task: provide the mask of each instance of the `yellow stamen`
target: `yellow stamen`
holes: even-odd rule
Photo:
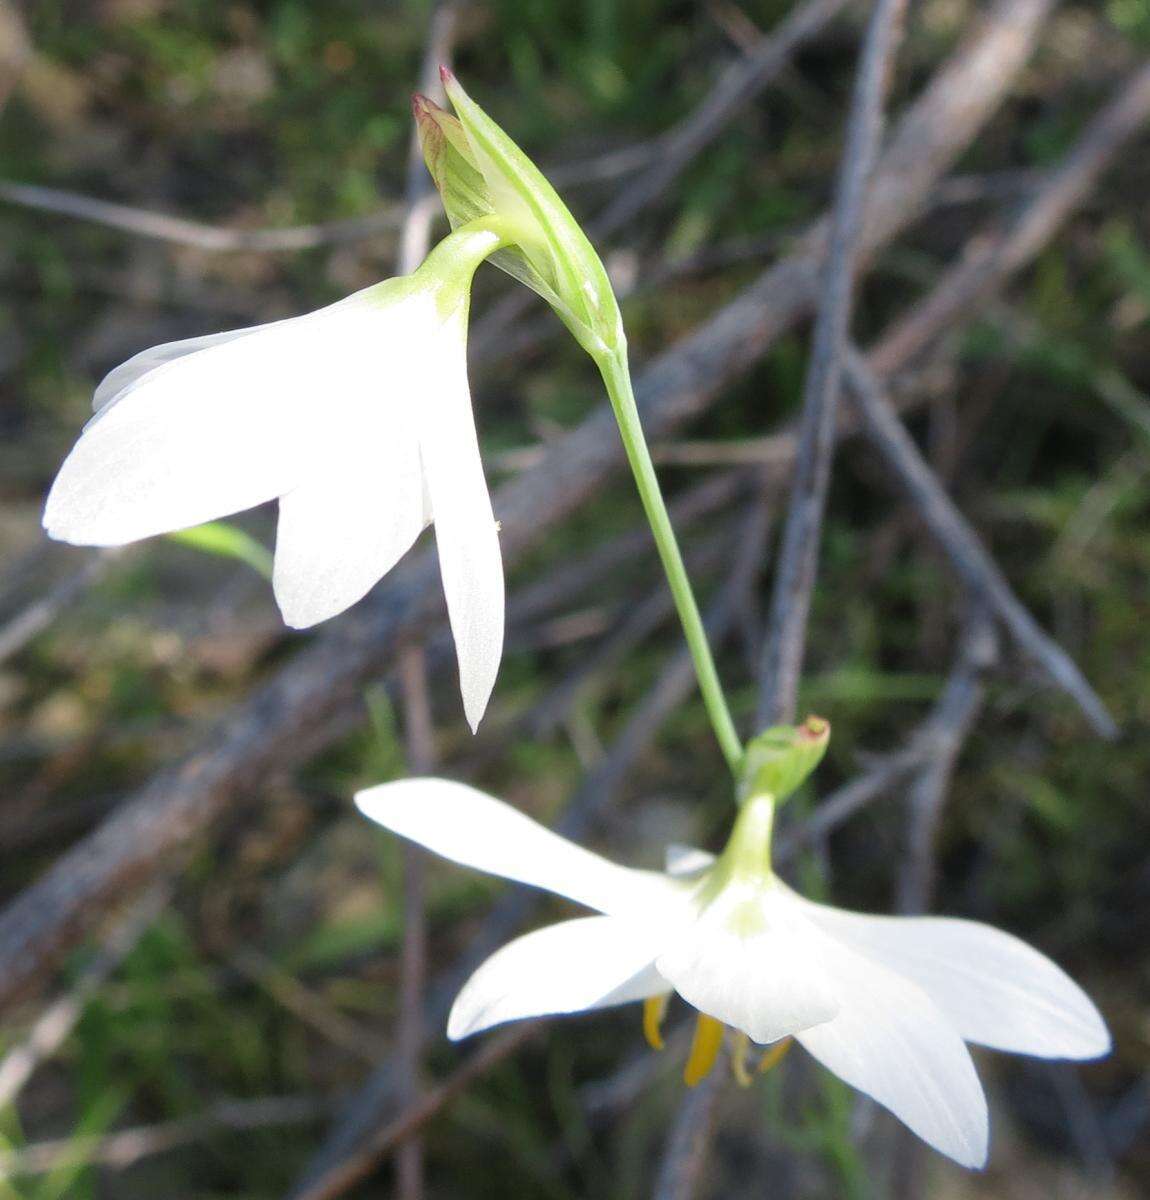
[[[752,1084],[753,1078],[747,1067],[747,1059],[750,1046],[750,1039],[747,1034],[740,1032],[733,1039],[731,1050],[732,1054],[732,1070],[738,1084],[745,1088]]]
[[[670,992],[646,998],[643,1008],[643,1030],[646,1041],[653,1050],[660,1051],[664,1050],[664,1042],[661,1031],[662,1024],[668,1004]]]
[[[705,1014],[699,1014],[697,1020],[689,1055],[684,1072],[684,1082],[690,1087],[697,1085],[712,1069],[722,1044],[724,1032],[724,1025],[716,1019]]]
[[[793,1042],[793,1038],[787,1037],[777,1042],[763,1055],[758,1068],[759,1073],[764,1074],[769,1071],[780,1062],[790,1049]]]

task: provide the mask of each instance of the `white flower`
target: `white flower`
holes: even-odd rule
[[[479,454],[466,373],[466,337],[470,280],[477,264],[501,244],[495,232],[472,228],[446,238],[415,274],[382,283],[303,317],[153,347],[113,370],[94,393],[94,415],[56,477],[45,507],[44,526],[52,537],[75,544],[113,546],[198,524],[278,498],[279,512],[273,584],[285,623],[301,629],[338,614],[364,596],[409,548],[423,528],[434,521],[448,611],[457,649],[465,711],[474,729],[484,710],[498,669],[503,640],[504,586],[498,535]]]
[[[933,1147],[969,1167],[985,1163],[988,1109],[965,1042],[1047,1058],[1088,1059],[1108,1052],[1108,1031],[1091,1001],[1062,970],[1023,941],[986,925],[957,919],[870,917],[810,902],[776,879],[767,861],[774,802],[766,795],[743,804],[729,846],[717,860],[698,851],[671,853],[668,874],[624,868],[569,842],[498,800],[459,783],[425,778],[382,785],[359,793],[355,802],[369,818],[453,861],[565,896],[602,914],[569,920],[520,936],[491,956],[463,987],[449,1018],[448,1035],[458,1039],[506,1021],[649,1000],[649,1016],[672,989],[698,1009],[714,1030],[704,1071],[718,1050],[722,1022],[764,1044],[792,1037],[829,1070],[886,1107]]]

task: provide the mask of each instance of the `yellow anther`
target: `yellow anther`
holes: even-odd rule
[[[733,1039],[731,1048],[733,1073],[740,1087],[748,1087],[753,1083],[753,1078],[747,1067],[747,1060],[750,1047],[750,1037],[746,1034],[739,1031]]]
[[[706,1077],[714,1065],[723,1041],[724,1025],[716,1019],[705,1014],[698,1015],[690,1051],[684,1072],[684,1080],[687,1086],[693,1087]]]
[[[669,992],[647,998],[644,1002],[643,1011],[643,1030],[646,1041],[654,1050],[659,1051],[664,1050],[664,1042],[661,1031],[662,1024],[669,1001]]]
[[[759,1073],[763,1074],[769,1071],[780,1062],[790,1049],[793,1042],[793,1038],[787,1037],[775,1043],[764,1054],[758,1066]]]

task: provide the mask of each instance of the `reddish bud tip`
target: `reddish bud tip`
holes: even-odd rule
[[[810,715],[799,729],[799,736],[805,740],[812,741],[820,740],[828,735],[830,726],[828,721],[815,715]]]
[[[439,71],[441,82],[446,86],[455,81],[455,77],[448,65],[440,64]]]
[[[445,111],[437,103],[426,96],[416,92],[412,97],[412,109],[415,120],[421,124],[428,120],[435,121],[436,114],[441,114]]]

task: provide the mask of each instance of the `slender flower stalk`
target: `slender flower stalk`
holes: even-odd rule
[[[704,703],[716,737],[732,774],[738,776],[744,753],[715,664],[699,609],[665,503],[643,431],[633,393],[625,345],[597,359],[620,431],[621,437],[640,497],[651,528],[691,655]]]

